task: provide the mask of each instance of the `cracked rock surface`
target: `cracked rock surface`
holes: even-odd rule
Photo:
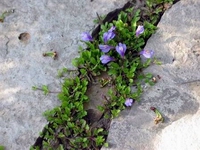
[[[72,59],[78,56],[78,49],[81,32],[89,31],[94,28],[93,20],[96,19],[96,12],[101,15],[107,14],[109,12],[124,5],[128,0],[95,0],[92,2],[89,0],[27,0],[0,0],[0,13],[13,9],[15,12],[5,17],[4,23],[0,23],[0,98],[0,145],[4,145],[7,150],[27,150],[33,144],[47,122],[46,121],[42,114],[45,110],[51,109],[60,104],[55,94],[50,94],[45,97],[41,91],[32,91],[32,86],[36,86],[47,85],[51,91],[60,91],[60,79],[56,78],[58,69],[65,67],[69,69],[75,69],[71,64]],[[42,54],[50,51],[56,51],[58,54],[58,59],[54,60],[49,57],[43,57]],[[30,39],[24,42],[19,40],[19,34],[26,32],[30,34]]]
[[[145,49],[151,49],[155,51],[155,57],[162,62],[162,65],[152,65],[144,71],[152,73],[157,77],[158,74],[161,78],[158,81],[155,86],[146,89],[139,103],[135,103],[131,109],[123,111],[120,116],[112,121],[107,141],[111,144],[109,148],[103,148],[103,150],[164,150],[200,150],[200,134],[199,129],[200,119],[200,111],[199,107],[200,99],[200,21],[200,0],[181,0],[181,1],[172,6],[172,8],[166,11],[158,25],[159,30],[149,39]],[[155,107],[163,114],[165,121],[157,125],[154,124],[155,113],[149,109],[151,107]]]
[[[54,0],[0,0],[0,13],[12,9],[16,10],[13,13],[6,17],[3,23],[0,23],[0,131],[0,145],[4,145],[7,150],[26,150],[33,144],[46,123],[45,118],[41,115],[44,111],[59,105],[56,94],[50,94],[45,97],[41,91],[32,91],[31,86],[47,85],[51,91],[59,91],[61,80],[56,78],[58,69],[65,67],[71,69],[75,69],[71,64],[71,60],[79,55],[78,50],[80,36],[81,32],[93,30],[94,26],[92,22],[96,17],[96,11],[100,14],[105,14],[125,4],[128,0],[95,0],[91,3],[90,0],[62,0],[58,1]],[[199,0],[182,0],[166,11],[158,25],[159,29],[149,40],[145,48],[155,50],[155,57],[162,61],[162,65],[152,65],[144,72],[150,72],[161,77],[155,86],[146,88],[140,102],[135,103],[133,107],[122,112],[120,116],[112,121],[109,134],[107,141],[110,145],[109,150],[200,150],[200,134],[199,129],[200,119],[200,111],[199,107],[200,99],[200,63],[200,4]],[[158,108],[165,118],[165,122],[157,125],[154,124],[155,113],[150,110],[151,106]],[[58,52],[58,59],[54,60],[49,57],[43,57],[42,53],[53,50]],[[30,39],[24,43],[18,39],[19,35],[27,31],[30,35]]]

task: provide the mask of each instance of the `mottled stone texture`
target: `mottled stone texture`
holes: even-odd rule
[[[199,105],[200,99],[200,31],[200,0],[181,0],[181,1],[172,6],[172,8],[166,11],[158,25],[159,30],[149,39],[145,49],[153,49],[155,52],[155,57],[163,63],[161,66],[153,65],[144,71],[146,72],[150,72],[161,77],[156,85],[145,90],[140,102],[135,104],[130,110],[125,110],[120,117],[113,120],[111,126],[107,142],[111,144],[109,150],[188,150],[190,149],[195,150],[200,150],[200,131],[199,133],[200,115]],[[154,112],[149,109],[152,105],[161,111],[165,118],[165,122],[161,124],[155,125],[153,122],[155,116]]]
[[[4,23],[0,23],[0,110],[0,145],[5,145],[7,150],[24,150],[28,149],[44,126],[46,122],[42,114],[46,110],[52,108],[59,104],[55,94],[50,94],[46,97],[40,92],[31,90],[32,85],[48,85],[51,91],[60,91],[60,79],[56,78],[58,68],[64,67],[75,69],[71,64],[71,60],[78,56],[78,41],[82,32],[92,30],[94,26],[92,21],[96,16],[96,11],[100,14],[104,14],[125,4],[127,0],[95,0],[91,3],[90,0],[62,0],[58,1],[54,0],[0,0],[0,13],[15,8],[15,12],[6,17]],[[160,75],[161,78],[155,86],[146,89],[139,103],[135,103],[133,107],[122,112],[120,116],[112,121],[107,142],[111,145],[108,149],[113,150],[200,150],[200,131],[199,133],[200,115],[199,105],[200,99],[200,63],[200,4],[199,0],[182,0],[166,11],[158,25],[159,29],[148,41],[146,48],[155,50],[155,56],[164,63],[161,66],[153,65],[144,71],[147,72],[152,72],[155,76]],[[165,122],[161,124],[155,125],[153,121],[155,115],[149,108],[152,106],[158,108],[165,117]],[[42,56],[42,52],[54,50],[58,52],[58,60]],[[29,41],[25,42],[20,42],[18,36],[24,32],[29,32],[31,37]]]
[[[40,91],[32,91],[31,87],[35,85],[48,85],[51,91],[60,91],[60,79],[56,78],[58,69],[65,67],[71,69],[75,69],[71,64],[72,59],[78,56],[78,48],[80,36],[82,32],[92,30],[94,27],[93,20],[96,19],[96,12],[102,15],[122,6],[128,1],[126,0],[95,0],[92,2],[89,0],[0,0],[0,14],[7,10],[14,9],[14,13],[6,17],[3,23],[0,23],[0,108],[0,145],[4,145],[7,150],[26,150],[33,144],[46,123],[46,121],[42,114],[45,110],[52,108],[60,104],[55,94],[49,94],[48,96],[44,96]],[[43,57],[42,53],[53,50],[58,51],[58,59],[54,60],[49,57]],[[24,32],[28,32],[31,37],[29,41],[25,42],[19,41],[18,36]]]

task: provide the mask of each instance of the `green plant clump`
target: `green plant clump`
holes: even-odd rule
[[[76,78],[72,79],[65,78],[62,87],[62,91],[58,94],[58,98],[61,102],[61,105],[49,111],[44,112],[49,123],[44,129],[40,136],[43,141],[39,145],[35,144],[29,149],[68,150],[84,150],[99,149],[103,146],[108,146],[106,139],[108,133],[107,128],[103,127],[92,126],[86,119],[88,114],[83,105],[88,102],[89,99],[86,93],[88,89],[88,85],[98,82],[100,83],[102,88],[110,86],[107,94],[103,95],[106,102],[103,106],[98,106],[98,108],[102,113],[104,118],[111,119],[118,116],[121,111],[127,107],[131,107],[134,101],[139,101],[141,95],[143,91],[142,84],[154,85],[153,75],[149,73],[144,75],[141,70],[155,62],[153,50],[143,49],[147,40],[156,30],[156,24],[164,11],[166,3],[172,4],[173,0],[147,0],[145,5],[147,9],[142,10],[132,7],[120,12],[117,19],[113,20],[110,22],[101,23],[98,35],[94,38],[88,33],[83,33],[82,41],[87,45],[87,49],[81,48],[80,57],[74,59],[72,63],[78,68],[79,74]],[[38,89],[43,90],[44,94],[50,93],[46,85],[41,88],[33,87],[34,91]],[[58,72],[60,77],[68,70],[64,69]],[[102,73],[106,74],[106,77],[101,77]],[[100,79],[96,82],[96,78]],[[132,87],[136,87],[134,91]]]
[[[74,79],[65,79],[62,88],[62,92],[57,96],[61,101],[61,106],[54,108],[53,110],[47,111],[44,113],[49,123],[44,129],[44,132],[41,133],[41,137],[43,138],[42,147],[32,147],[31,149],[41,149],[55,150],[55,149],[59,150],[68,149],[73,150],[91,148],[89,149],[94,149],[97,147],[102,146],[105,142],[105,135],[107,135],[107,131],[105,131],[101,128],[91,128],[84,118],[88,114],[84,109],[84,103],[88,101],[88,97],[86,94],[88,83],[87,79],[80,79],[78,76]]]
[[[145,81],[151,84],[153,84],[151,75],[142,75],[141,72],[142,69],[147,67],[152,62],[152,58],[146,58],[144,63],[140,57],[140,53],[145,45],[145,41],[155,32],[156,28],[154,25],[146,21],[142,21],[140,15],[140,10],[135,11],[132,15],[133,7],[125,11],[123,11],[118,15],[118,19],[110,23],[106,22],[105,24],[101,25],[101,30],[99,34],[99,38],[95,40],[92,38],[85,42],[87,45],[87,49],[82,51],[80,57],[75,59],[73,62],[74,65],[79,68],[80,72],[80,77],[83,78],[88,79],[88,81],[93,81],[93,77],[99,75],[103,72],[106,72],[111,79],[110,81],[112,88],[108,93],[110,99],[106,105],[101,107],[101,111],[105,111],[110,114],[111,112],[111,118],[118,116],[121,110],[125,108],[124,102],[128,99],[138,100],[142,92],[141,83]],[[137,28],[139,25],[145,29],[141,34],[137,36],[136,33]],[[106,33],[115,35],[114,38],[105,41],[106,37]],[[137,91],[131,93],[131,89],[132,85],[137,87]],[[115,50],[117,47],[122,49],[122,52]],[[123,46],[117,46],[119,45],[125,45],[126,49],[123,49]],[[146,54],[150,52],[150,50],[145,50]],[[114,31],[111,32],[112,28]]]
[[[6,148],[4,146],[0,145],[0,150],[4,150]]]

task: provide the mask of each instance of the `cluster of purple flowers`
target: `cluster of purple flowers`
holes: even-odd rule
[[[116,59],[106,54],[107,53],[112,49],[116,48],[115,49],[119,55],[123,58],[125,57],[126,49],[127,49],[126,44],[121,43],[121,42],[116,46],[111,46],[107,44],[109,40],[113,39],[116,36],[115,31],[116,27],[114,26],[112,26],[108,31],[103,34],[103,38],[104,44],[100,44],[99,47],[100,50],[104,53],[100,58],[100,60],[102,64],[106,64],[112,61],[116,61],[114,60]],[[144,56],[146,58],[150,58],[152,57],[154,53],[153,50],[142,50],[140,53],[140,55]],[[93,39],[91,35],[88,32],[84,32],[82,35],[82,40],[86,42],[90,42],[94,40]],[[139,25],[136,30],[135,36],[137,37],[143,33],[144,33],[144,26],[140,25]],[[128,108],[128,106],[132,106],[132,104],[134,101],[133,99],[129,98],[127,98],[125,102],[125,104]]]
[[[110,50],[115,48],[116,50],[122,58],[124,58],[126,50],[126,45],[122,43],[120,43],[115,47],[108,45],[107,46],[107,42],[115,37],[115,32],[114,32],[116,28],[117,27],[112,26],[108,31],[109,32],[105,32],[103,35],[103,37],[104,45],[99,45],[99,49],[104,53],[108,53]],[[100,59],[103,64],[107,64],[108,62],[113,61],[116,59],[106,54],[105,54],[101,56]]]
[[[100,44],[99,47],[100,50],[104,53],[108,53],[110,50],[115,48],[118,53],[121,57],[122,58],[126,57],[125,56],[126,49],[127,49],[125,44],[121,43],[118,43],[118,45],[116,47],[108,45],[107,46],[107,42],[115,37],[115,31],[116,27],[112,26],[108,31],[103,34],[103,38],[104,44]],[[110,62],[115,60],[116,59],[106,54],[105,54],[100,57],[100,62],[101,60],[102,64],[106,64]],[[151,50],[143,50],[139,53],[142,55],[146,58],[151,58],[153,56],[154,52]],[[84,32],[82,35],[82,40],[88,42],[93,41],[93,39],[91,35],[87,32]],[[144,32],[144,27],[141,25],[139,25],[136,30],[136,34],[135,32],[136,38]]]
[[[110,50],[114,48],[115,47],[107,45],[107,42],[115,37],[115,35],[116,35],[114,31],[115,31],[116,28],[113,26],[107,31],[109,32],[105,32],[103,35],[103,37],[104,45],[99,45],[99,49],[104,53],[108,53]],[[111,61],[112,61],[116,60],[112,57],[108,55],[105,54],[101,56],[100,59],[102,64],[106,64]]]
[[[116,50],[122,58],[124,58],[126,50],[126,45],[121,43],[119,43],[115,48]],[[107,64],[108,62],[113,61],[116,59],[108,55],[105,54],[101,56],[100,59],[103,64]],[[110,51],[110,49],[113,49],[114,47],[107,45],[99,45],[99,50],[100,48],[102,52],[106,53]]]

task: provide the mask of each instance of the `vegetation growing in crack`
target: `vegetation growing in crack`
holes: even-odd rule
[[[113,20],[113,22],[101,25],[101,30],[99,33],[99,38],[95,41],[89,33],[82,33],[82,40],[87,44],[87,49],[82,51],[80,57],[75,59],[73,62],[74,65],[79,68],[81,78],[87,78],[90,82],[92,77],[99,75],[103,71],[107,73],[110,79],[109,81],[112,88],[109,90],[108,97],[104,96],[105,99],[109,99],[105,105],[106,106],[99,106],[99,109],[106,112],[105,116],[111,116],[111,118],[116,117],[126,106],[125,100],[132,99],[132,101],[138,100],[142,92],[141,83],[144,81],[153,84],[151,75],[141,75],[141,70],[149,65],[152,61],[153,51],[151,50],[141,50],[144,46],[146,40],[155,32],[156,28],[153,24],[149,23],[150,22],[140,20],[140,10],[134,11],[132,7],[120,13],[117,20]],[[137,89],[135,92],[131,92],[131,87],[136,85]],[[146,58],[145,63],[141,61],[140,55],[142,55]],[[131,13],[135,11],[134,14]],[[103,78],[102,80],[107,80]]]
[[[109,146],[106,142],[109,126],[105,124],[105,120],[109,124],[111,119],[118,116],[121,111],[127,107],[131,107],[135,101],[139,101],[141,95],[143,91],[142,86],[144,84],[154,85],[155,81],[156,81],[152,74],[143,74],[141,70],[158,61],[153,58],[154,51],[149,49],[143,49],[147,40],[156,30],[156,24],[159,20],[160,17],[165,10],[167,4],[172,4],[173,0],[147,0],[145,5],[146,9],[135,9],[129,5],[129,8],[119,13],[118,18],[108,22],[100,21],[100,31],[92,35],[86,32],[82,34],[82,41],[86,44],[87,49],[82,48],[79,58],[74,59],[72,63],[78,68],[79,73],[78,77],[71,79],[65,78],[62,87],[62,91],[57,95],[62,104],[50,111],[46,111],[44,115],[49,123],[44,129],[34,145],[29,149],[40,149],[75,150],[79,149],[84,150],[95,149],[99,149],[103,146]],[[93,123],[87,118],[89,113],[89,112],[85,110],[84,106],[89,100],[87,93],[89,83],[90,85],[96,84],[98,82],[102,88],[109,87],[108,93],[103,94],[101,98],[105,101],[104,105],[97,107],[103,113],[97,123]],[[46,94],[50,93],[48,87],[43,85],[41,88],[33,87],[36,90],[42,90]],[[158,122],[163,121],[163,118],[158,110],[151,108],[157,114]],[[60,77],[67,72],[66,68],[59,70],[58,76]],[[104,77],[100,76],[105,73]]]

